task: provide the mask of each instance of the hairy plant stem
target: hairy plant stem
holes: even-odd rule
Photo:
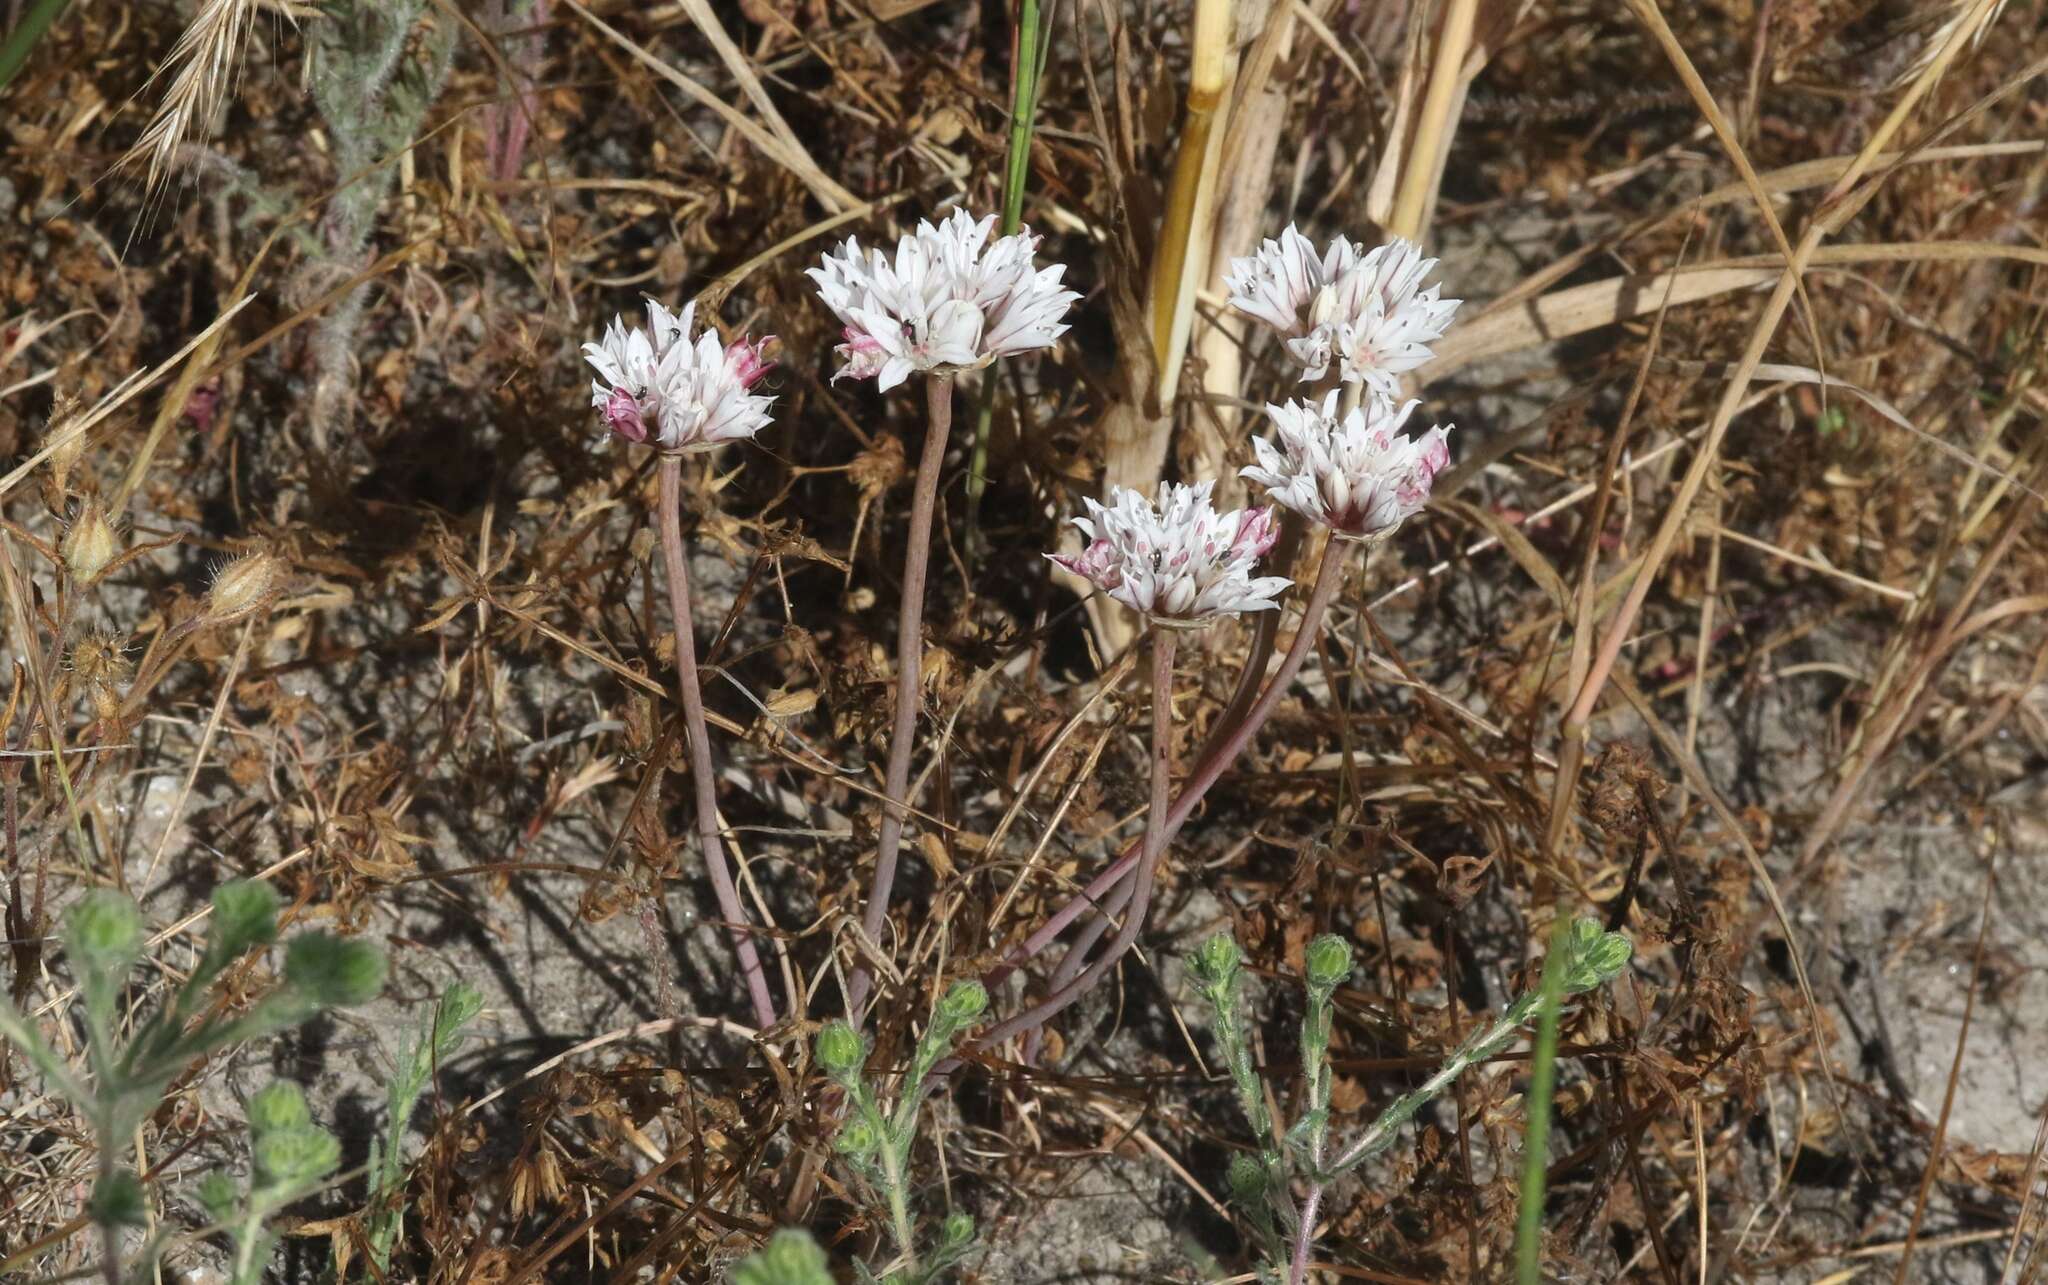
[[[875,949],[880,951],[903,833],[908,817],[909,782],[919,710],[924,599],[938,489],[951,422],[953,375],[933,373],[927,375],[928,428],[914,483],[910,530],[902,577],[894,718],[885,777],[885,808],[879,831],[876,864],[861,929]],[[855,970],[848,989],[848,1019],[857,1025],[871,985],[871,975],[864,963]]]
[[[909,1272],[916,1273],[917,1261],[903,1159],[893,1139],[883,1141],[880,1154],[892,1227],[901,1260]]]
[[[1215,739],[1215,747],[1201,760],[1168,813],[1168,843],[1200,802],[1202,797],[1242,751],[1269,716],[1303,664],[1320,628],[1321,621],[1341,584],[1346,542],[1331,538],[1322,556],[1316,579],[1294,639],[1275,676],[1242,721]],[[1142,849],[1134,844],[1058,911],[1053,914],[983,980],[992,987],[1046,948],[1064,929],[1092,906],[1107,909],[1121,899],[1111,893],[1138,863]]]
[[[1289,1285],[1306,1285],[1309,1255],[1314,1238],[1314,1229],[1324,1191],[1321,1181],[1313,1181],[1301,1207],[1289,1271]]]
[[[108,1285],[121,1285],[122,1277],[120,1256],[121,1246],[121,1230],[113,1221],[101,1221],[100,1226],[103,1259],[102,1273]],[[112,1139],[103,1128],[100,1132],[97,1169],[101,1190],[115,1173],[115,1157]]]
[[[1175,629],[1155,624],[1152,632],[1153,678],[1153,709],[1150,804],[1141,849],[1141,859],[1122,923],[1110,945],[1076,977],[1056,989],[1047,1000],[995,1027],[976,1042],[978,1047],[991,1047],[1012,1035],[1035,1030],[1086,992],[1128,952],[1142,929],[1160,862],[1171,838],[1169,822],[1171,763],[1171,702],[1172,666],[1178,638]]]
[[[1518,998],[1492,1026],[1466,1040],[1425,1084],[1392,1102],[1355,1141],[1343,1150],[1317,1178],[1318,1184],[1342,1174],[1382,1151],[1393,1141],[1399,1127],[1412,1118],[1421,1107],[1441,1093],[1472,1065],[1498,1054],[1515,1038],[1519,1030],[1537,1010],[1542,996],[1538,990]]]
[[[778,1020],[764,970],[752,939],[748,917],[740,901],[724,856],[717,815],[714,771],[696,661],[688,574],[680,527],[681,456],[665,453],[659,465],[658,521],[665,568],[669,583],[679,692],[689,741],[699,838],[720,911],[733,935],[740,966],[747,983],[757,1024],[764,1031]]]

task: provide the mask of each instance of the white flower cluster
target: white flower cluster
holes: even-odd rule
[[[1276,329],[1308,381],[1322,379],[1335,362],[1343,382],[1361,384],[1365,404],[1340,415],[1338,393],[1331,392],[1320,405],[1299,400],[1266,407],[1278,440],[1255,439],[1256,462],[1240,475],[1267,488],[1274,502],[1351,539],[1376,539],[1388,535],[1426,504],[1435,475],[1448,464],[1447,427],[1439,425],[1412,439],[1398,434],[1417,402],[1395,405],[1399,376],[1424,364],[1434,355],[1429,345],[1444,333],[1461,301],[1440,298],[1440,285],[1422,286],[1437,260],[1423,258],[1419,247],[1401,238],[1367,252],[1339,235],[1321,255],[1291,224],[1277,240],[1267,240],[1254,256],[1235,260],[1226,278],[1232,307]]]
[[[1321,379],[1335,360],[1345,382],[1359,382],[1389,399],[1398,393],[1397,376],[1424,364],[1432,354],[1428,345],[1443,334],[1461,301],[1439,298],[1441,286],[1421,284],[1438,261],[1423,258],[1418,246],[1401,238],[1365,253],[1340,234],[1322,255],[1291,224],[1277,240],[1267,240],[1253,257],[1235,259],[1225,279],[1232,307],[1276,329],[1303,370],[1302,380]]]
[[[1164,482],[1157,506],[1136,491],[1113,487],[1108,508],[1091,499],[1085,501],[1089,516],[1072,520],[1091,541],[1081,555],[1046,555],[1064,568],[1092,582],[1116,600],[1164,625],[1196,627],[1222,615],[1275,608],[1274,596],[1292,583],[1286,577],[1253,577],[1249,572],[1278,537],[1271,509],[1247,509],[1219,515],[1211,505],[1212,481],[1190,486]]]
[[[1435,475],[1448,465],[1447,428],[1439,425],[1414,438],[1397,435],[1418,402],[1411,400],[1399,406],[1378,396],[1340,416],[1337,392],[1331,392],[1320,406],[1300,401],[1266,407],[1278,440],[1253,439],[1258,464],[1241,469],[1241,476],[1266,488],[1273,502],[1329,527],[1335,535],[1360,539],[1385,537],[1427,503]]]
[[[1300,401],[1266,407],[1277,437],[1253,441],[1257,461],[1240,475],[1266,488],[1273,503],[1327,527],[1339,539],[1383,539],[1427,503],[1435,476],[1448,465],[1447,428],[1439,425],[1411,439],[1400,432],[1418,402],[1393,403],[1400,375],[1425,363],[1459,305],[1422,281],[1437,263],[1403,240],[1365,252],[1341,235],[1321,254],[1292,226],[1252,257],[1235,260],[1226,278],[1232,306],[1278,330],[1307,380],[1321,379],[1336,362],[1344,382],[1361,384],[1366,404],[1340,413],[1340,393],[1332,392],[1319,404]],[[1251,576],[1254,565],[1278,538],[1272,508],[1217,515],[1210,502],[1213,482],[1192,486],[1163,485],[1157,507],[1131,490],[1112,488],[1109,507],[1087,499],[1088,517],[1073,520],[1091,542],[1081,554],[1047,556],[1158,623],[1193,625],[1227,614],[1272,608],[1286,578]]]
[[[616,317],[600,341],[583,345],[584,356],[600,377],[593,381],[592,403],[609,429],[629,442],[649,442],[666,452],[700,451],[752,437],[770,422],[771,396],[748,391],[770,367],[761,354],[773,336],[754,342],[743,338],[727,346],[710,330],[693,340],[694,301],[675,314],[651,298],[647,304],[648,328],[629,327]]]
[[[937,225],[921,220],[914,234],[900,237],[893,260],[879,249],[865,250],[852,238],[810,272],[822,299],[843,324],[845,342],[836,349],[844,364],[834,377],[877,378],[879,390],[888,391],[919,371],[944,373],[983,366],[998,357],[1049,347],[1067,328],[1061,320],[1080,295],[1062,287],[1063,264],[1037,270],[1032,259],[1038,239],[1027,230],[989,242],[996,220],[993,214],[978,220],[958,210]]]

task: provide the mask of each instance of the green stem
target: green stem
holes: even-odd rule
[[[1029,178],[1029,161],[1046,46],[1040,37],[1039,0],[1021,0],[1013,37],[1012,92],[1009,140],[999,234],[1007,237],[1019,231],[1026,186]],[[980,392],[966,484],[965,523],[967,557],[972,561],[980,549],[979,513],[986,480],[988,450],[996,388],[995,368],[991,368],[984,377]]]
[[[1464,1043],[1435,1075],[1415,1090],[1396,1099],[1372,1124],[1330,1164],[1327,1176],[1339,1175],[1386,1149],[1396,1137],[1398,1128],[1458,1078],[1470,1066],[1503,1050],[1534,1011],[1541,995],[1532,993],[1517,1000],[1495,1024]]]
[[[1519,1285],[1541,1285],[1542,1226],[1550,1112],[1554,1092],[1556,1052],[1569,917],[1559,916],[1541,978],[1538,1020],[1527,1105],[1528,1117],[1516,1241],[1516,1278]]]
[[[889,1207],[892,1226],[900,1257],[908,1273],[914,1278],[918,1266],[912,1231],[907,1188],[904,1176],[906,1147],[899,1147],[897,1137],[885,1131],[879,1151],[883,1172],[885,1194]],[[873,1124],[882,1125],[880,1112],[870,1104],[869,1109]]]
[[[32,49],[66,6],[68,0],[37,0],[22,19],[19,27],[8,35],[4,43],[0,45],[0,88],[4,88],[24,66]]]

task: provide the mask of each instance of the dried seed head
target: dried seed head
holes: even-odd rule
[[[290,570],[283,560],[266,552],[257,552],[231,560],[219,569],[204,604],[204,613],[210,623],[219,624],[237,620],[267,606],[284,587]]]
[[[74,580],[81,583],[90,583],[97,579],[119,553],[117,535],[97,500],[89,500],[80,514],[72,523],[62,542],[61,551],[67,569]]]
[[[117,634],[110,632],[93,632],[85,635],[74,644],[71,657],[71,670],[81,683],[96,686],[113,686],[125,684],[133,672],[133,667],[127,656],[125,641]]]
[[[848,469],[848,475],[863,497],[871,499],[888,491],[906,476],[907,470],[904,448],[901,439],[893,436],[885,436],[877,439],[875,446],[856,455]]]

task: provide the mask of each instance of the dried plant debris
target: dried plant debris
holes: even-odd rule
[[[30,2],[1,9],[0,300],[0,1279],[709,1282],[1689,1279],[2031,1281],[2043,1272],[2048,926],[2029,893],[2048,844],[2048,456],[2038,3],[1966,0],[1307,5],[592,4],[585,0]]]

